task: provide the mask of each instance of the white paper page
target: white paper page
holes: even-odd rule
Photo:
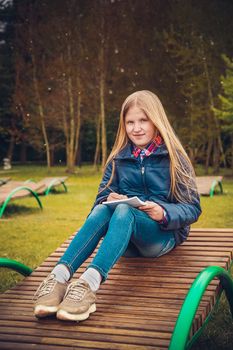
[[[146,203],[140,200],[138,197],[134,196],[135,197],[124,199],[112,201],[106,201],[101,203],[110,206],[111,208],[115,208],[118,204],[120,204],[124,203],[136,208],[142,205],[145,205]]]

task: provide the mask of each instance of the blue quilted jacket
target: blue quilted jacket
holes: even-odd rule
[[[130,197],[137,196],[144,201],[146,200],[155,202],[164,208],[167,214],[167,225],[161,224],[161,229],[165,231],[173,231],[177,245],[182,243],[188,236],[190,229],[190,225],[196,221],[201,213],[200,200],[198,195],[194,191],[191,203],[180,203],[173,199],[169,196],[170,182],[169,155],[165,144],[160,145],[154,154],[144,158],[141,163],[139,159],[135,159],[132,153],[132,146],[129,142],[125,148],[120,151],[118,155],[114,158],[115,166],[115,174],[110,187],[105,189],[97,195],[94,206],[107,199],[108,195],[112,192],[116,192]],[[112,162],[107,166],[100,185],[99,191],[105,187],[111,177],[112,169]]]

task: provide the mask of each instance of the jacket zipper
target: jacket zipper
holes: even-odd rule
[[[142,163],[141,168],[141,172],[143,185],[144,189],[144,193],[147,194],[147,190],[145,182],[145,176],[144,175],[145,171],[145,167]]]

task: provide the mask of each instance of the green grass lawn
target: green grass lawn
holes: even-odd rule
[[[33,268],[37,266],[65,240],[82,225],[92,206],[101,176],[101,172],[93,172],[92,166],[86,166],[78,168],[76,174],[70,175],[67,183],[68,189],[68,193],[64,193],[62,188],[58,193],[40,197],[44,208],[41,212],[34,198],[26,198],[15,201],[8,207],[3,217],[0,221],[0,256],[17,260]],[[199,227],[233,228],[233,178],[225,177],[223,183],[224,195],[217,195],[212,198],[202,196],[201,201],[203,212],[198,222],[192,226]],[[232,343],[233,335],[233,325],[227,302],[222,296],[218,309],[215,313],[213,319],[208,325],[196,344],[192,349],[233,349]],[[41,166],[14,166],[12,170],[8,172],[0,171],[0,177],[9,176],[13,179],[21,180],[32,179],[36,181],[47,176],[66,176],[64,167],[54,167],[48,175],[46,168]],[[0,291],[2,292],[16,284],[22,278],[18,274],[1,268],[0,273]],[[201,174],[202,170],[198,168],[198,173]]]

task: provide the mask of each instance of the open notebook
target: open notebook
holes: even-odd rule
[[[136,208],[138,207],[146,204],[145,202],[140,200],[137,196],[135,196],[130,198],[118,200],[112,201],[105,201],[101,203],[110,206],[111,208],[115,208],[118,204],[127,204],[131,206]]]

